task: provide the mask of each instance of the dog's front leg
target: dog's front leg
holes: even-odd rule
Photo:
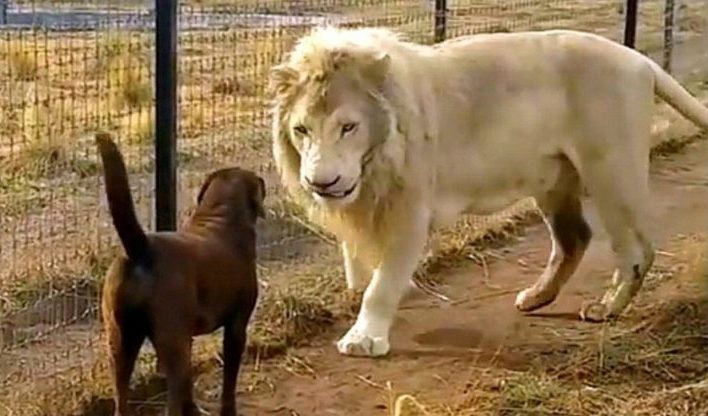
[[[337,344],[339,352],[346,355],[375,357],[386,355],[390,350],[389,337],[389,332],[400,302],[405,293],[409,290],[412,276],[422,256],[426,244],[430,217],[429,213],[420,209],[419,214],[410,216],[411,220],[404,229],[399,231],[399,235],[389,236],[382,254],[382,260],[379,267],[374,271],[373,276],[364,294],[361,308],[355,323],[347,333]]]
[[[236,416],[236,385],[242,357],[245,348],[247,336],[246,332],[248,319],[244,321],[243,318],[227,324],[224,329],[223,348],[224,363],[223,374],[223,380],[221,406],[221,416]]]

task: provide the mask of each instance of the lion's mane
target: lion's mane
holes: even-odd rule
[[[384,56],[401,56],[401,47],[413,45],[402,42],[396,34],[383,29],[340,30],[333,28],[319,28],[299,40],[284,62],[273,69],[271,75],[273,130],[273,155],[282,183],[296,202],[305,208],[311,220],[354,246],[359,255],[375,263],[396,231],[397,225],[405,223],[407,202],[411,196],[405,181],[410,182],[411,171],[407,167],[410,163],[410,121],[416,118],[416,112],[400,81],[406,77],[405,65],[380,58]],[[299,181],[301,157],[288,135],[288,123],[292,108],[298,98],[307,95],[311,97],[321,96],[327,91],[329,79],[335,71],[347,71],[354,76],[372,77],[386,83],[385,92],[369,91],[390,117],[389,132],[380,132],[381,137],[363,171],[361,192],[357,200],[344,209],[330,210],[316,203],[310,194],[302,188]]]

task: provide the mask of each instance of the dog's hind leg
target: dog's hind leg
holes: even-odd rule
[[[164,366],[167,384],[168,395],[167,412],[168,416],[196,416],[199,412],[193,400],[191,369],[191,336],[184,333],[184,328],[175,328],[167,326],[156,328],[156,336],[154,344],[156,352]]]
[[[561,159],[562,167],[556,184],[551,190],[536,198],[537,205],[543,214],[545,222],[550,232],[552,244],[550,257],[544,270],[534,285],[520,292],[517,296],[515,304],[520,311],[528,312],[545,306],[553,302],[561,289],[575,271],[583,257],[592,237],[592,232],[583,216],[580,198],[581,187],[577,171],[567,159]]]
[[[132,414],[128,406],[128,397],[130,380],[139,351],[146,337],[146,332],[141,329],[133,320],[124,320],[123,324],[119,326],[117,320],[112,319],[116,317],[110,317],[107,321],[108,342],[111,365],[114,374],[115,400],[115,416],[127,416]]]
[[[223,346],[224,367],[223,370],[223,379],[220,416],[236,416],[236,387],[242,356],[245,349],[247,336],[246,331],[248,319],[241,318],[227,324],[224,329]]]

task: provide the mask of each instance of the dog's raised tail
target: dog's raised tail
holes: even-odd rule
[[[102,159],[105,185],[108,204],[113,223],[128,258],[140,265],[147,267],[152,266],[153,258],[150,245],[146,235],[137,218],[132,197],[130,190],[127,172],[123,157],[110,134],[102,132],[96,135],[96,141],[101,159]]]

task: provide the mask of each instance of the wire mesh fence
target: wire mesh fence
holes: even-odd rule
[[[131,172],[137,206],[146,226],[150,226],[150,185],[152,122],[153,39],[146,10],[116,2],[46,2],[14,1],[4,3],[4,25],[0,26],[0,231],[0,366],[3,403],[9,403],[9,393],[30,382],[39,386],[67,371],[90,363],[96,350],[97,278],[105,267],[105,260],[115,242],[101,197],[99,176],[100,168],[93,147],[91,132],[99,128],[117,130]],[[30,410],[17,404],[19,415]]]
[[[105,205],[92,133],[100,128],[114,131],[126,158],[138,213],[145,228],[153,228],[154,118],[155,46],[153,3],[137,0],[0,0],[0,402],[28,381],[32,389],[76,367],[91,368],[98,355],[97,300],[101,278],[116,242]],[[426,0],[184,0],[179,5],[178,167],[180,219],[193,203],[196,190],[208,171],[233,163],[260,172],[270,185],[268,203],[274,213],[259,233],[262,264],[271,261],[298,263],[292,241],[317,240],[293,213],[295,209],[283,198],[270,156],[268,102],[266,86],[269,67],[281,60],[296,39],[315,25],[382,26],[394,28],[417,42],[435,42],[436,5],[445,3]],[[624,2],[617,0],[448,0],[442,22],[446,39],[474,33],[561,28],[583,29],[620,41],[624,24]],[[649,0],[640,2],[637,48],[659,60],[674,58],[672,69],[682,76],[697,76],[696,69],[705,73],[706,39],[708,5],[700,0]],[[527,202],[492,217],[467,217],[462,224],[479,232],[530,206]]]

